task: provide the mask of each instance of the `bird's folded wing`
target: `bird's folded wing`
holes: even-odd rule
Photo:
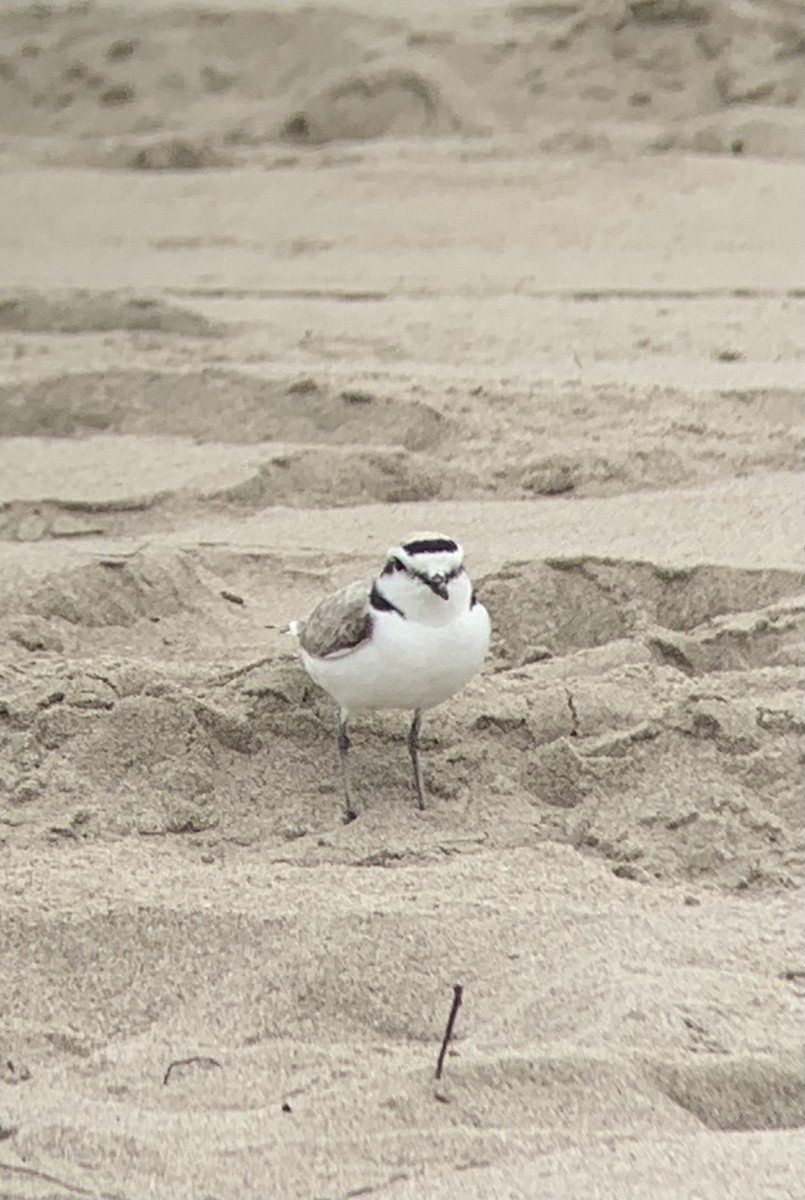
[[[297,630],[300,644],[309,655],[321,658],[353,650],[371,636],[372,619],[369,601],[370,585],[364,582],[356,582],[349,585],[322,601],[306,621],[299,623]]]

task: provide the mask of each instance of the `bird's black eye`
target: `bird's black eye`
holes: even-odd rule
[[[387,561],[383,569],[383,574],[385,575],[407,570],[400,559],[395,556],[391,556]]]

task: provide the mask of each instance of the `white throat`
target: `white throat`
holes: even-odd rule
[[[448,598],[444,599],[432,591],[425,582],[403,571],[383,574],[376,579],[376,586],[382,597],[395,607],[406,620],[433,626],[448,624],[469,609],[472,595],[472,586],[466,571],[462,570],[448,583]]]

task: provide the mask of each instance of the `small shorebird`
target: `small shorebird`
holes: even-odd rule
[[[420,809],[425,809],[426,801],[419,754],[419,740],[422,712],[443,702],[460,690],[480,668],[490,643],[490,620],[486,609],[476,596],[463,564],[463,548],[454,540],[438,533],[419,533],[390,550],[381,573],[371,584],[355,582],[323,600],[306,620],[291,623],[290,630],[298,639],[302,661],[311,678],[332,696],[340,707],[338,739],[346,807],[345,820],[352,821],[357,815],[350,784],[348,723],[352,713],[375,709],[402,709],[414,711],[408,741]]]

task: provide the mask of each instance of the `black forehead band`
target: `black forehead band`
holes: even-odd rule
[[[426,539],[408,542],[401,547],[407,554],[414,555],[434,553],[454,553],[458,551],[458,547],[456,543],[450,539],[442,538]]]

